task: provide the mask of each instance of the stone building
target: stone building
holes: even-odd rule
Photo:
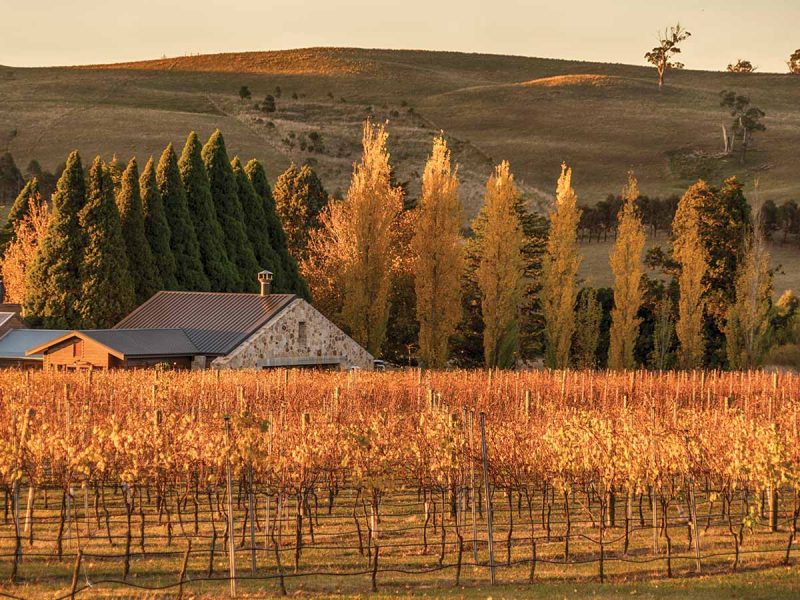
[[[276,367],[289,368],[296,367],[341,369],[352,368],[371,369],[374,363],[371,355],[306,301],[293,294],[271,294],[271,273],[259,273],[260,294],[164,291],[156,294],[109,330],[73,331],[28,351],[43,355],[45,367],[68,368],[128,368],[165,364],[175,368],[264,369]]]

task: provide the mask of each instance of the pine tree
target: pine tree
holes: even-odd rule
[[[195,132],[190,132],[179,160],[178,164],[194,229],[197,236],[203,266],[213,291],[236,291],[238,287],[239,277],[236,267],[228,256],[224,232],[218,220],[206,169],[201,155],[202,147]]]
[[[416,313],[419,324],[419,359],[424,366],[431,368],[442,368],[446,366],[449,353],[449,342],[461,319],[461,293],[460,282],[464,267],[463,242],[460,231],[462,220],[462,208],[458,196],[457,165],[452,167],[450,152],[443,137],[434,138],[432,152],[425,166],[422,181],[422,189],[412,246],[414,265],[416,304]]]
[[[110,172],[98,156],[94,161],[88,173],[87,192],[87,201],[79,216],[80,225],[84,232],[86,241],[80,270],[81,278],[81,296],[79,307],[82,328],[110,328],[135,306],[134,284],[131,278],[119,214],[114,197],[114,186]]]
[[[38,202],[41,198],[38,181],[37,177],[32,177],[25,185],[15,200],[9,212],[7,221],[4,227],[0,231],[0,256],[7,244],[13,241],[15,228],[22,219],[29,214],[31,203]]]
[[[130,276],[134,286],[136,304],[141,304],[162,288],[162,284],[158,271],[145,231],[145,223],[140,192],[138,167],[135,158],[132,157],[123,173],[117,198],[117,205],[119,212],[119,218],[127,253]]]
[[[380,352],[384,342],[389,312],[388,299],[391,286],[391,263],[394,258],[392,244],[392,231],[403,208],[401,187],[391,185],[391,171],[386,143],[388,135],[383,125],[375,125],[368,121],[364,124],[362,160],[354,166],[350,188],[344,202],[330,204],[322,215],[320,228],[313,232],[310,240],[308,256],[303,263],[303,272],[308,276],[315,299],[323,312],[334,317],[355,339],[375,356]]]
[[[623,191],[623,205],[618,217],[618,228],[616,242],[610,257],[610,263],[614,278],[614,304],[610,334],[608,365],[610,369],[631,369],[635,368],[634,349],[639,331],[640,320],[637,315],[642,303],[641,279],[643,274],[642,256],[646,238],[639,211],[636,205],[639,195],[638,183],[632,171],[628,173],[628,185]]]
[[[705,351],[704,324],[706,300],[705,295],[707,285],[704,280],[708,269],[708,253],[703,243],[700,231],[701,223],[698,209],[713,193],[702,180],[688,189],[680,201],[673,222],[673,257],[680,265],[680,272],[678,280],[680,293],[676,331],[680,346],[678,362],[681,368],[688,369],[696,368],[702,366]]]
[[[286,235],[281,220],[276,211],[275,204],[263,165],[257,159],[251,159],[244,167],[257,194],[261,197],[266,218],[270,241],[274,250],[279,255],[284,276],[283,288],[275,286],[278,291],[295,293],[307,299],[311,299],[307,284],[300,273],[298,265],[294,257],[289,252]]]
[[[26,313],[47,328],[74,328],[80,324],[78,302],[82,295],[80,269],[83,255],[84,239],[78,216],[86,201],[86,188],[79,154],[75,151],[70,154],[52,199],[52,211],[47,234],[39,246],[28,274],[27,295],[25,302]]]
[[[316,229],[319,225],[319,219],[322,211],[328,202],[328,196],[315,172],[307,164],[298,167],[293,162],[288,169],[278,177],[273,192],[277,212],[280,217],[287,237],[289,251],[301,263],[306,257],[306,250],[310,232]]]
[[[736,279],[736,297],[728,312],[728,317],[725,329],[727,353],[730,369],[749,369],[759,366],[767,350],[768,342],[767,336],[770,324],[771,299],[773,291],[772,278],[769,266],[769,254],[760,232],[760,228],[757,223],[746,242],[744,258],[739,263]]]
[[[524,290],[524,262],[522,252],[525,241],[515,206],[520,197],[507,161],[502,161],[487,181],[482,220],[475,225],[476,235],[480,241],[480,260],[476,274],[481,296],[481,309],[484,325],[484,356],[486,368],[509,368],[514,366],[518,354],[520,309]]]
[[[176,279],[180,289],[192,291],[208,291],[211,287],[203,268],[199,246],[187,203],[184,189],[181,181],[175,153],[170,143],[161,155],[156,174],[156,179],[170,230],[170,244],[176,263]]]
[[[550,227],[542,271],[542,310],[545,321],[545,338],[546,342],[545,363],[552,368],[567,368],[569,364],[570,349],[574,328],[574,311],[576,296],[576,276],[581,260],[577,243],[577,229],[581,212],[577,206],[577,197],[571,185],[572,170],[562,163],[562,171],[558,182],[554,210],[550,214]]]
[[[176,276],[177,266],[170,244],[171,233],[165,212],[162,199],[156,182],[154,160],[150,157],[140,178],[140,190],[145,230],[146,235],[157,270],[162,289],[169,290],[175,290],[179,289]]]
[[[286,279],[279,256],[273,248],[269,236],[269,228],[262,199],[256,192],[239,158],[235,156],[231,164],[236,181],[238,197],[244,213],[248,216],[245,220],[247,235],[260,268],[271,271],[274,277],[273,284],[279,289],[284,289],[286,285]]]
[[[573,352],[576,366],[582,369],[593,369],[597,367],[597,351],[600,335],[600,327],[602,319],[602,307],[597,296],[597,290],[593,288],[584,288],[579,295],[576,317],[576,326]]]
[[[237,268],[237,290],[242,291],[255,291],[257,287],[257,273],[261,270],[245,228],[245,216],[238,196],[237,183],[227,153],[223,136],[219,130],[215,130],[201,151],[208,175],[218,219],[225,235],[226,247],[229,258]]]

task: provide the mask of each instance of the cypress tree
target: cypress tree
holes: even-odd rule
[[[318,228],[321,214],[328,201],[328,195],[315,172],[307,165],[297,167],[293,162],[288,169],[277,178],[273,195],[277,212],[281,219],[288,241],[288,247],[292,255],[301,263],[306,257],[306,251],[310,232]]]
[[[52,199],[52,211],[48,232],[38,249],[28,274],[27,293],[25,304],[27,314],[47,328],[73,328],[79,325],[78,301],[82,293],[80,271],[83,253],[84,237],[78,216],[86,201],[86,189],[81,161],[77,151],[73,151],[68,158]]]
[[[245,217],[238,195],[237,183],[226,150],[223,136],[219,130],[215,130],[203,148],[202,155],[207,171],[219,221],[225,234],[227,255],[236,266],[239,276],[239,291],[255,291],[257,284],[256,275],[260,269],[244,224]]]
[[[268,228],[270,242],[273,248],[280,258],[284,280],[283,288],[277,287],[280,291],[295,293],[309,300],[310,296],[307,284],[301,274],[295,258],[289,252],[286,235],[280,218],[276,210],[275,204],[263,165],[257,159],[251,159],[245,166],[245,170],[257,194],[261,197]]]
[[[22,220],[29,212],[31,201],[39,200],[40,194],[38,180],[36,177],[32,177],[26,184],[20,192],[10,210],[7,222],[4,227],[0,230],[0,255],[2,255],[3,251],[9,242],[13,241],[15,228],[18,222]]]
[[[161,196],[156,182],[154,160],[150,157],[140,178],[140,194],[141,194],[145,233],[148,241],[158,274],[160,283],[162,289],[171,290],[179,289],[176,277],[177,265],[171,249],[170,239],[171,235]]]
[[[197,237],[203,266],[212,290],[217,291],[235,291],[238,286],[238,272],[228,256],[225,243],[225,236],[217,218],[208,178],[201,154],[202,148],[195,132],[190,132],[178,163],[181,178],[186,194],[187,202]]]
[[[175,153],[170,143],[161,155],[156,174],[156,179],[171,232],[170,243],[177,267],[176,278],[180,289],[192,291],[208,291],[210,287],[209,281],[203,269],[198,242],[187,204],[185,192],[181,180]]]
[[[286,289],[286,281],[280,258],[273,248],[269,236],[269,229],[261,198],[256,192],[239,158],[235,156],[231,164],[236,179],[238,195],[243,210],[247,217],[245,221],[247,235],[252,245],[256,259],[262,269],[267,269],[273,272],[276,289]]]
[[[136,304],[139,304],[147,300],[161,288],[162,284],[145,231],[145,223],[140,192],[139,175],[136,159],[132,158],[122,175],[117,201],[120,222],[124,237],[129,265],[129,271],[134,287]]]
[[[82,293],[79,304],[82,328],[109,328],[133,308],[135,301],[134,285],[131,278],[119,214],[114,197],[114,185],[110,171],[97,156],[89,170],[87,188],[87,201],[78,218],[86,239],[80,272]]]

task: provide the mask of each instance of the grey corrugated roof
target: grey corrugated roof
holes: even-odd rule
[[[80,333],[122,354],[127,358],[142,356],[183,356],[196,355],[198,351],[185,332],[179,329],[107,329],[105,330],[80,330]]]
[[[0,358],[7,359],[17,359],[42,360],[42,355],[25,356],[25,352],[29,349],[36,347],[69,333],[67,330],[18,329],[15,329],[8,332],[0,338]]]
[[[169,292],[163,291],[156,294],[116,325],[114,329],[182,329],[200,354],[217,355],[227,354],[275,316],[298,297],[292,294],[273,294],[265,295],[242,293],[188,292]]]

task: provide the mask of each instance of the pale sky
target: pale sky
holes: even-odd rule
[[[694,36],[684,44],[682,59],[687,68],[721,70],[738,58],[750,59],[762,72],[786,72],[786,59],[800,44],[800,0],[679,0],[657,3],[647,0],[610,1],[606,0],[255,0],[139,0],[135,2],[112,2],[100,0],[0,0],[0,64],[20,67],[114,62],[201,53],[283,49],[313,46],[335,46],[447,50],[643,64],[643,53],[656,44],[657,31],[679,20]]]

